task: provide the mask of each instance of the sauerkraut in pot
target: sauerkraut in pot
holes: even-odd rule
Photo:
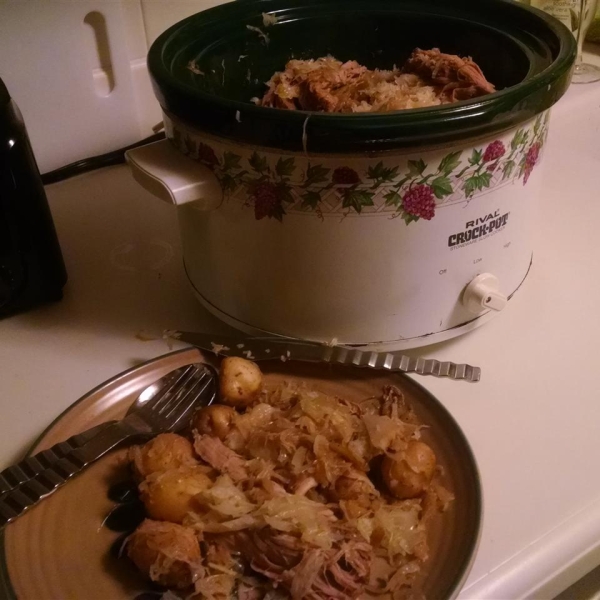
[[[485,77],[478,65],[469,57],[445,54],[434,48],[430,50],[416,49],[402,67],[389,70],[375,69],[371,70],[355,61],[342,62],[330,56],[306,60],[290,60],[286,65],[284,71],[275,73],[267,83],[268,89],[258,104],[267,107],[295,110],[350,113],[371,112],[384,112],[440,105],[476,97],[494,92],[495,88]]]
[[[449,506],[453,496],[439,484],[435,453],[421,438],[422,425],[398,388],[385,386],[378,397],[355,401],[328,395],[302,385],[285,384],[274,389],[263,388],[259,367],[241,359],[224,359],[221,373],[222,401],[227,402],[202,409],[194,416],[188,436],[165,434],[129,452],[148,517],[129,538],[125,552],[143,573],[183,599],[254,600],[281,598],[320,600],[341,600],[373,597],[410,598],[413,585],[429,558],[427,535],[429,519]],[[248,395],[232,382],[261,392]],[[165,454],[165,461],[156,455],[158,450]]]

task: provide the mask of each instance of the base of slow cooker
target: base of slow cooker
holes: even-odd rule
[[[442,331],[411,338],[404,338],[388,341],[377,341],[365,343],[358,343],[341,339],[335,341],[341,345],[352,346],[363,350],[379,352],[384,351],[388,352],[411,349],[446,341],[464,334],[477,328],[486,323],[501,312],[489,310],[472,320],[455,327]],[[205,309],[224,323],[253,337],[280,337],[284,339],[299,339],[253,326],[245,322],[241,321],[219,309],[200,293],[194,285],[189,276],[184,261],[184,269],[189,283],[195,296]],[[525,276],[515,291],[508,298],[509,302],[520,288],[530,272],[533,259],[532,258]],[[301,340],[322,343],[331,343],[331,340],[326,340],[312,338]]]

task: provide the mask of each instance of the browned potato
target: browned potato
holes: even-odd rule
[[[193,583],[201,561],[201,554],[198,540],[193,530],[173,523],[160,522],[146,519],[130,537],[127,543],[127,554],[137,567],[154,581],[164,586],[180,588],[187,588]]]
[[[195,414],[192,423],[192,428],[197,429],[199,433],[215,436],[223,441],[230,431],[237,415],[236,411],[232,407],[215,404],[202,409]]]
[[[415,498],[426,490],[433,476],[436,465],[436,457],[431,447],[421,441],[411,441],[404,452],[397,459],[387,456],[383,460],[381,469],[383,478],[391,493],[399,499]]]
[[[201,466],[186,466],[160,473],[156,473],[147,478],[139,487],[141,498],[146,508],[148,515],[154,519],[180,523],[188,512],[193,509],[193,500],[194,496],[212,486],[212,481],[206,474],[205,468]]]
[[[165,433],[157,436],[142,446],[133,447],[130,452],[134,470],[139,479],[143,479],[154,473],[158,473],[181,467],[199,464],[194,455],[192,443],[180,435],[172,433]]]
[[[227,357],[222,361],[220,371],[220,396],[223,403],[236,407],[245,407],[249,405],[257,399],[260,393],[262,386],[262,373],[256,364],[248,360],[237,357]]]

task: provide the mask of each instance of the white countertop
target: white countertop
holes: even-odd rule
[[[596,464],[600,451],[600,397],[596,351],[600,330],[600,226],[600,84],[573,87],[554,110],[544,163],[545,181],[540,207],[533,267],[524,286],[498,317],[468,335],[411,353],[480,365],[484,376],[478,385],[431,378],[418,379],[447,406],[467,434],[480,466],[484,495],[484,521],[479,551],[461,599],[551,598],[600,563],[600,481]],[[142,342],[135,335],[141,332],[159,333],[168,328],[226,332],[230,330],[203,311],[188,288],[182,268],[175,210],[150,196],[135,183],[125,167],[113,167],[48,187],[48,194],[70,276],[63,302],[0,321],[0,446],[1,468],[17,460],[53,418],[88,390],[124,369],[169,351],[164,340]]]

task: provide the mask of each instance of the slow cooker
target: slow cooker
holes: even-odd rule
[[[177,205],[186,273],[199,302],[224,321],[250,334],[282,336],[392,350],[437,342],[467,332],[502,310],[524,282],[532,263],[532,236],[551,108],[568,88],[576,51],[573,36],[560,22],[533,8],[507,0],[297,0],[239,0],[191,16],[165,31],[149,49],[148,64],[154,89],[163,110],[167,140],[127,153],[136,180],[156,195]],[[482,97],[453,104],[387,113],[339,114],[281,110],[256,106],[251,100],[264,94],[265,82],[291,58],[314,58],[327,55],[385,69],[402,63],[417,46],[473,58],[498,91]]]

